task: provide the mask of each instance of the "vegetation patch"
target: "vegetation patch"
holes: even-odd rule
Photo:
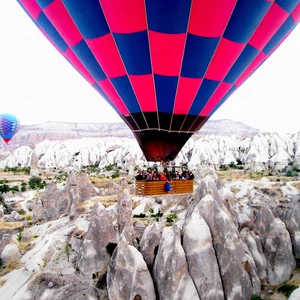
[[[240,190],[240,189],[236,187],[230,187],[231,192],[235,194],[241,191]]]
[[[136,215],[138,214],[134,214],[133,217],[134,218],[145,218],[146,216],[146,214],[144,213],[139,213],[141,214]]]
[[[298,288],[298,286],[291,284],[286,283],[286,284],[283,285],[278,288],[278,292],[282,293],[287,297],[289,297],[294,290]]]
[[[18,248],[20,251],[24,250],[26,252],[30,250],[34,247],[34,244],[33,244],[29,242],[20,242],[19,241]]]
[[[23,223],[22,221],[16,222],[8,222],[4,220],[0,220],[0,230],[6,230],[19,229],[23,227]]]
[[[294,187],[300,190],[300,182],[298,182],[291,185],[295,186]]]
[[[0,272],[0,277],[4,276],[10,272],[17,269],[21,268],[24,264],[19,261],[13,261],[9,260],[6,266],[3,266],[2,270]]]
[[[6,282],[6,280],[0,280],[0,289]]]
[[[170,226],[173,225],[174,219],[175,221],[178,217],[177,214],[170,214],[166,216],[166,226]]]

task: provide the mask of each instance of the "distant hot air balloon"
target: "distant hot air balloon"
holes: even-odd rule
[[[134,133],[145,156],[148,161],[172,160],[194,132],[198,131],[210,117],[224,102],[273,52],[297,25],[300,19],[300,0],[17,0],[41,31],[57,49],[117,112]]]
[[[12,138],[17,132],[19,128],[20,124],[19,120],[13,115],[11,114],[0,114],[0,135],[7,145]]]

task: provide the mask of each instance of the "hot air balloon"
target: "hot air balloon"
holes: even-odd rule
[[[145,156],[148,161],[173,160],[191,135],[200,129],[210,117],[228,98],[276,49],[296,26],[300,19],[300,0],[75,0],[17,0],[35,24],[57,49],[116,111],[133,132]]]
[[[12,138],[17,132],[20,126],[20,122],[19,121],[14,115],[10,114],[0,114],[0,135],[3,139],[7,145]]]

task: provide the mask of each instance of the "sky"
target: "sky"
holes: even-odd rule
[[[11,113],[17,116],[23,125],[37,124],[49,121],[102,123],[113,122],[124,122],[117,114],[101,97],[58,52],[40,32],[15,0],[0,0],[0,26],[1,30],[0,63],[0,113]],[[279,48],[218,110],[210,119],[229,119],[247,124],[264,132],[293,133],[300,132],[300,24]]]

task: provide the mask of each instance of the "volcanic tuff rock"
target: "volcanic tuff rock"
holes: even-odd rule
[[[224,299],[224,294],[222,285],[222,281],[220,276],[218,263],[216,257],[211,235],[210,230],[207,224],[201,216],[197,208],[195,208],[192,214],[185,223],[183,235],[183,248],[185,252],[187,260],[188,268],[196,288],[201,299],[212,299],[210,300]]]
[[[241,230],[240,235],[245,244],[247,244],[247,245],[255,263],[256,268],[257,270],[257,274],[260,279],[261,280],[265,279],[267,275],[266,272],[266,259],[263,250],[260,238],[253,231],[246,227],[245,227]]]
[[[132,207],[133,205],[131,197],[128,189],[124,189],[118,198],[118,219],[119,233],[121,234],[124,229],[126,228],[131,232],[133,232],[133,222]]]
[[[2,263],[5,267],[10,261],[13,262],[20,260],[21,256],[20,252],[16,244],[12,243],[10,243],[5,246],[1,253],[1,257]]]
[[[288,231],[285,225],[279,218],[275,218],[269,207],[263,206],[259,212],[256,218],[255,223],[255,229],[256,233],[260,236],[262,243],[266,260],[266,268],[268,276],[268,282],[271,284],[279,284],[289,279],[293,270],[295,269],[296,264],[292,250],[292,244],[290,236]]]
[[[116,243],[116,233],[113,225],[106,210],[102,209],[98,216],[93,216],[90,222],[89,228],[85,236],[79,249],[77,265],[80,270],[86,277],[91,278],[93,274],[104,274],[110,259],[110,254],[108,253],[106,248],[108,244],[112,243]]]
[[[244,244],[240,238],[237,228],[228,215],[208,193],[199,203],[198,209],[211,230],[214,248],[215,250],[223,282],[224,290],[227,299],[241,299],[244,297],[249,300],[252,294],[258,294],[260,291],[260,282],[255,271],[255,267],[249,259],[248,254],[245,250]]]
[[[3,235],[0,241],[0,255],[1,253],[5,247],[6,245],[10,244],[14,244],[18,245],[18,242],[8,234],[3,234]]]
[[[152,279],[146,264],[141,253],[134,247],[130,245],[126,239],[125,235],[122,234],[119,242],[108,265],[107,278],[107,285],[109,297],[111,299],[146,299],[152,300],[156,299],[155,292]]]
[[[190,299],[200,300],[196,288],[189,272],[185,253],[181,243],[181,237],[180,230],[176,224],[171,227],[164,228],[153,268],[153,278],[159,295],[159,299],[173,300]]]
[[[155,257],[155,253],[156,253],[158,248],[161,236],[161,232],[159,226],[157,222],[153,223],[153,224],[146,227],[140,241],[140,251],[142,254],[144,258],[149,270],[152,271],[152,269]]]
[[[97,195],[97,192],[92,184],[89,179],[86,173],[84,173],[77,175],[73,173],[69,175],[66,184],[64,188],[59,187],[54,183],[50,183],[46,188],[44,193],[36,199],[33,208],[33,216],[34,220],[52,220],[57,218],[63,214],[72,214],[75,210],[79,204],[92,197]]]
[[[135,197],[129,192],[130,188],[125,179],[111,186],[118,202],[111,206],[105,207],[100,203],[103,198],[98,197],[93,207],[86,204],[86,211],[78,209],[72,215],[70,200],[76,198],[75,206],[85,199],[90,201],[96,190],[82,175],[71,174],[65,187],[50,185],[37,198],[45,204],[36,204],[38,209],[44,209],[40,215],[47,217],[71,212],[71,217],[64,217],[27,228],[32,234],[40,236],[35,241],[33,249],[24,254],[20,261],[26,264],[26,269],[15,270],[10,277],[19,276],[23,281],[15,287],[15,298],[11,293],[10,280],[0,288],[0,294],[15,300],[26,290],[26,299],[39,299],[38,296],[50,294],[54,297],[85,299],[84,297],[118,300],[139,299],[218,299],[239,300],[250,299],[253,294],[261,294],[261,280],[274,284],[282,284],[291,277],[295,268],[295,254],[297,250],[300,221],[298,216],[300,207],[299,190],[290,183],[281,184],[267,180],[260,180],[255,187],[253,181],[220,181],[212,168],[208,169],[201,168],[195,171],[197,191],[194,195],[170,195],[158,197]],[[160,209],[164,216],[157,221],[149,216],[149,208],[153,208],[156,213]],[[13,242],[10,236],[4,236],[0,242],[0,250]],[[74,251],[70,252],[70,262],[63,251],[66,242],[70,242]],[[145,213],[147,218],[133,219],[132,207],[134,202],[138,214]],[[166,219],[169,214],[178,214],[173,224],[166,224]],[[136,226],[145,231],[137,236]],[[87,291],[83,289],[84,284],[94,288]],[[76,285],[73,290],[70,283],[73,279]],[[29,281],[29,289],[22,284]],[[64,275],[56,276],[51,270]],[[59,200],[54,201],[55,192]],[[270,192],[277,192],[271,197]],[[48,288],[51,281],[54,285]],[[104,191],[109,194],[109,188]],[[47,203],[47,196],[51,201]],[[247,217],[247,221],[240,221]]]
[[[134,164],[142,167],[146,162],[139,146],[129,129],[123,123],[101,124],[81,124],[48,122],[48,123],[29,126],[24,127],[15,137],[10,146],[6,147],[0,145],[1,154],[0,168],[20,166],[29,166],[47,169],[52,168],[73,168],[77,169],[84,166],[99,164],[100,167],[115,163],[131,171]],[[175,160],[176,166],[187,162],[190,168],[196,168],[198,164],[207,165],[218,165],[235,163],[239,160],[249,169],[259,171],[269,168],[276,170],[282,170],[292,161],[300,166],[300,134],[280,135],[276,133],[261,133],[257,130],[243,124],[226,120],[217,121],[208,121],[199,132],[194,134],[188,141],[179,153]]]

